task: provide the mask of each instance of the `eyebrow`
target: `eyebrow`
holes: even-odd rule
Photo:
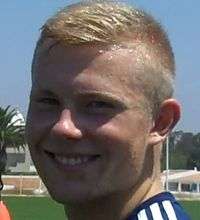
[[[86,96],[97,98],[102,98],[108,101],[114,102],[120,105],[124,108],[127,109],[131,107],[131,103],[126,98],[120,97],[109,92],[90,91],[79,91],[81,90],[74,92],[75,97],[77,95],[81,97],[88,97]]]
[[[30,93],[30,97],[34,97],[36,95],[40,94],[49,96],[53,97],[52,96],[56,97],[55,93],[52,92],[52,91],[44,89],[32,89]]]

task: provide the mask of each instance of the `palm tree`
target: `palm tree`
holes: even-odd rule
[[[17,123],[22,119],[17,119],[13,120],[13,119],[17,114],[17,110],[15,109],[10,110],[10,106],[9,106],[4,109],[0,107],[0,150],[4,149],[6,147],[12,147],[17,148],[26,146],[25,145],[25,141],[24,134],[25,126],[21,124]]]
[[[6,151],[6,147],[11,147],[19,149],[21,147],[25,147],[25,126],[20,124],[19,123],[20,119],[14,119],[17,114],[17,110],[15,109],[11,109],[9,105],[5,108],[1,108],[0,106],[0,191],[2,190],[3,186],[2,180],[1,179],[1,175],[5,170],[6,163],[7,159]]]

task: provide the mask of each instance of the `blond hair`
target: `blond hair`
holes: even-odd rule
[[[76,45],[96,43],[103,44],[118,44],[127,43],[127,45],[139,48],[140,52],[143,56],[143,61],[142,65],[149,67],[144,69],[143,84],[143,90],[150,101],[151,99],[151,106],[154,112],[158,110],[161,103],[166,99],[171,97],[173,93],[173,80],[175,68],[174,56],[167,35],[160,25],[152,16],[141,10],[119,3],[112,1],[91,1],[89,2],[82,2],[68,6],[61,10],[54,16],[47,20],[47,21],[42,28],[41,36],[37,44],[33,64],[37,56],[37,48],[39,48],[47,38],[52,38],[58,43],[65,45]]]

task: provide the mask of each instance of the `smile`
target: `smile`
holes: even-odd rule
[[[45,151],[57,164],[62,165],[66,167],[79,167],[83,165],[87,165],[91,163],[91,162],[95,162],[99,157],[100,159],[100,155],[88,155],[76,154],[62,155],[56,154],[46,151]]]
[[[63,164],[63,165],[67,165],[71,166],[83,164],[93,160],[96,159],[97,156],[82,156],[70,157],[60,156],[56,155],[55,158],[56,161]]]

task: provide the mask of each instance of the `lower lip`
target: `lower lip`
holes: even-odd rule
[[[86,162],[83,162],[79,164],[71,165],[64,164],[55,159],[56,158],[49,155],[48,156],[56,165],[59,169],[64,169],[66,171],[78,171],[88,168],[90,166],[92,166],[99,161],[101,157],[99,156],[96,157],[95,155],[95,157],[91,159]]]

